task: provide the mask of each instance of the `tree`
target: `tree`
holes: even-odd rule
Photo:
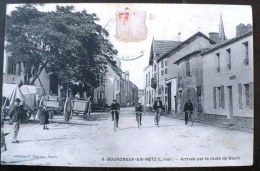
[[[101,76],[106,72],[106,66],[107,62],[111,62],[113,56],[118,53],[107,38],[108,32],[96,23],[99,19],[95,14],[89,14],[85,11],[79,12],[75,12],[73,6],[69,6],[63,7],[57,6],[57,10],[52,12],[39,12],[35,6],[29,5],[24,5],[11,13],[7,18],[7,26],[6,33],[7,41],[11,43],[6,47],[7,51],[11,52],[11,57],[17,61],[23,63],[22,72],[24,76],[24,84],[34,84],[35,81],[39,76],[43,69],[47,69],[47,72],[52,72],[58,76],[59,85],[68,86],[76,82],[84,87],[91,88],[99,86]]]

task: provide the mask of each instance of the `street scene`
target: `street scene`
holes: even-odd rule
[[[169,167],[220,166],[247,166],[253,164],[254,111],[253,44],[252,10],[250,6],[236,5],[194,5],[162,4],[86,4],[7,4],[6,9],[5,37],[4,46],[1,121],[1,164],[6,165],[76,166],[89,167]]]
[[[246,141],[253,142],[253,136],[251,133],[229,130],[224,130],[224,128],[214,127],[205,124],[195,123],[191,128],[185,125],[183,120],[179,120],[163,116],[161,119],[161,126],[159,129],[153,122],[154,117],[153,113],[145,113],[141,129],[139,131],[134,115],[134,108],[125,108],[121,110],[119,122],[119,127],[115,133],[113,130],[113,124],[111,117],[108,113],[93,113],[92,120],[86,122],[80,117],[75,116],[71,121],[69,125],[62,123],[63,117],[58,117],[48,126],[49,130],[45,131],[39,127],[38,123],[30,123],[22,125],[19,137],[20,143],[15,146],[11,144],[10,136],[6,139],[8,148],[8,151],[2,155],[2,161],[7,164],[32,165],[57,165],[80,166],[129,166],[133,165],[141,167],[148,167],[161,165],[168,166],[183,166],[187,164],[191,164],[196,165],[197,161],[181,160],[183,158],[203,158],[205,163],[205,157],[214,157],[227,158],[232,157],[232,160],[228,159],[228,165],[237,165],[242,160],[250,160],[252,154],[251,150],[252,146],[244,143]],[[208,165],[220,165],[221,161],[217,159],[204,164]],[[10,131],[13,129],[8,125],[5,131]],[[127,159],[134,158],[132,162],[122,161]],[[207,153],[210,148],[212,153]],[[238,158],[243,152],[243,157]],[[225,131],[225,134],[221,133]]]

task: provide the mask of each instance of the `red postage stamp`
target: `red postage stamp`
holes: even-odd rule
[[[132,11],[128,8],[125,8],[124,11],[118,12],[116,14],[116,37],[119,41],[126,42],[137,42],[145,40],[147,37],[147,28],[145,23],[146,21],[146,12],[142,11]]]

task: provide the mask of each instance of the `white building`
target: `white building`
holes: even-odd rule
[[[253,127],[253,57],[253,35],[252,30],[244,34],[239,35],[232,39],[223,42],[202,53],[203,63],[203,73],[204,95],[204,113],[211,119],[217,121],[230,121],[230,122],[248,127]]]

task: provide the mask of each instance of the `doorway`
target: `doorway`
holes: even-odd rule
[[[232,86],[227,86],[228,90],[228,104],[229,114],[228,119],[232,119],[233,117],[233,99],[232,95],[233,97],[232,90]]]

